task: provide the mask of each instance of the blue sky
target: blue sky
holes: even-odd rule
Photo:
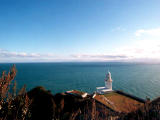
[[[160,55],[158,54],[160,50],[160,1],[158,0],[13,0],[0,0],[0,62],[43,62],[50,61],[48,62],[61,61],[131,61],[156,60],[160,60]]]

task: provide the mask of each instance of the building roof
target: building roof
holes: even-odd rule
[[[67,91],[64,93],[71,95],[83,98],[87,97],[88,93],[77,90],[70,90],[72,91]]]
[[[118,112],[122,112],[127,113],[135,110],[141,106],[144,105],[145,101],[141,99],[136,97],[122,92],[117,91],[114,91],[107,93],[103,95],[97,95],[93,98],[95,99],[99,102],[100,102],[113,110]]]

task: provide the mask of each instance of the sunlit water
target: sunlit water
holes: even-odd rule
[[[16,63],[16,65],[18,72],[16,77],[17,85],[18,83],[18,88],[22,87],[22,85],[26,84],[28,89],[29,90],[36,86],[43,86],[47,89],[52,91],[53,95],[54,94],[58,92],[63,92],[68,90],[75,89],[82,90],[91,93],[95,91],[97,86],[104,86],[104,82],[105,74],[108,70],[111,72],[113,81],[113,89],[117,89],[122,90],[129,93],[142,98],[146,98],[146,96],[150,97],[152,99],[157,97],[160,96],[160,64],[148,64],[126,63]],[[5,63],[7,64],[0,64],[0,71],[7,70],[13,65],[11,64]]]

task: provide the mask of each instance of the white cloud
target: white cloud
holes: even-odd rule
[[[55,55],[50,53],[44,54],[36,53],[32,53],[18,52],[11,52],[6,50],[0,49],[0,57],[8,57],[13,58],[11,57],[24,58],[34,58],[47,57],[54,57]]]
[[[108,61],[112,60],[116,60],[127,59],[128,57],[124,55],[119,54],[115,55],[117,54],[74,54],[76,55],[72,55],[70,56],[74,58],[72,59],[75,59],[83,61],[105,61],[110,60]]]
[[[119,48],[115,51],[118,53],[122,53],[131,58],[139,58],[137,59],[144,58],[160,58],[160,41],[143,40],[142,40],[135,42],[132,46],[128,46],[120,48]]]
[[[126,46],[122,46],[118,48],[117,48],[112,52],[108,52],[105,54],[101,54],[97,55],[93,54],[80,54],[74,55],[72,56],[78,59],[87,60],[92,60],[105,61],[110,60],[108,61],[113,60],[126,61],[141,61],[145,62],[147,61],[151,61],[155,60],[160,62],[160,28],[155,28],[157,29],[146,29],[148,30],[141,29],[136,31],[135,34],[136,36],[140,36],[140,40],[139,37],[136,37],[136,38],[133,36],[135,39],[133,43],[133,44]],[[118,31],[121,28],[117,28]]]
[[[135,35],[138,36],[147,35],[156,36],[160,36],[160,28],[156,28],[154,29],[140,29],[135,32]]]
[[[43,61],[54,60],[59,59],[58,56],[51,53],[42,54],[38,53],[34,53],[18,52],[13,52],[1,49],[0,50],[0,62],[26,62],[39,61]]]
[[[63,55],[55,55],[51,53],[42,54],[36,53],[31,53],[19,52],[21,53],[16,52],[12,52],[0,49],[0,62],[35,62],[33,61],[42,62],[46,62],[63,61],[106,61],[119,60],[128,59],[128,56],[121,54],[96,54],[98,55],[94,54],[77,54],[65,56]]]
[[[149,59],[155,59],[160,61],[160,28],[156,28],[154,29],[150,29],[144,30],[146,29],[140,29],[135,32],[136,37],[137,36],[134,41],[135,41],[132,45],[128,46],[124,46],[120,48],[119,48],[115,51],[118,53],[122,53],[131,58],[132,59],[138,59],[136,60],[144,59],[142,60]]]
[[[126,31],[126,29],[122,27],[118,26],[119,27],[114,28],[111,30],[112,32],[119,31]]]

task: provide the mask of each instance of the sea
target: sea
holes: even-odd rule
[[[28,91],[37,86],[42,86],[49,90],[54,94],[74,89],[84,91],[90,93],[94,93],[92,92],[96,91],[96,87],[99,87],[104,86],[104,82],[105,76],[106,75],[108,71],[110,71],[112,76],[113,82],[113,89],[116,90],[121,90],[128,93],[141,98],[146,99],[148,96],[151,100],[156,98],[160,96],[160,64],[135,63],[115,62],[58,62],[56,63],[15,63],[17,70],[17,74],[15,79],[17,83],[17,87],[18,91],[24,84],[27,86],[27,91]],[[4,71],[8,72],[8,71],[14,63],[0,63],[0,72]]]

